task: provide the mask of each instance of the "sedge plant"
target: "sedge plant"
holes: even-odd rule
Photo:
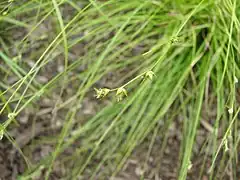
[[[239,18],[240,3],[236,0],[177,0],[173,1],[141,0],[122,1],[110,0],[103,1],[95,0],[36,0],[26,1],[6,0],[0,3],[0,115],[6,115],[6,119],[0,125],[0,138],[3,143],[5,138],[9,140],[25,159],[26,167],[25,172],[17,176],[21,179],[30,179],[39,176],[43,179],[51,179],[51,175],[56,171],[56,166],[60,163],[65,172],[60,175],[64,179],[107,179],[116,177],[122,171],[124,166],[135,150],[147,141],[149,146],[143,166],[146,167],[157,137],[161,137],[161,146],[158,153],[159,160],[157,167],[163,166],[161,160],[166,158],[164,152],[168,145],[169,133],[174,124],[179,124],[175,131],[181,132],[181,138],[176,156],[178,160],[173,166],[177,166],[176,178],[181,180],[191,178],[191,170],[195,168],[195,159],[201,155],[202,159],[199,170],[195,176],[202,180],[206,175],[211,179],[239,179],[238,167],[239,163],[239,103],[238,80],[240,76],[239,61],[239,33],[240,27]],[[16,137],[12,137],[11,129],[22,128],[18,118],[30,108],[42,113],[40,103],[47,99],[54,101],[50,108],[50,117],[47,122],[53,126],[59,118],[60,126],[53,136],[43,135],[34,139],[27,145],[33,148],[50,145],[53,151],[36,162],[32,161],[29,155],[16,142]],[[83,113],[86,102],[89,107],[91,103],[97,109],[88,116]],[[197,139],[202,128],[206,130],[200,149]],[[36,122],[30,121],[34,132]],[[48,77],[44,82],[38,77]],[[147,176],[147,172],[143,172],[142,177]],[[41,116],[37,121],[42,122]],[[18,37],[16,32],[21,32]],[[55,102],[53,97],[58,97]],[[152,140],[147,140],[150,135]]]

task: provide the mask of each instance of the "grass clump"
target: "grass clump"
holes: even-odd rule
[[[5,136],[23,156],[28,166],[19,177],[27,179],[33,174],[49,179],[60,169],[64,169],[59,176],[65,179],[107,179],[119,175],[131,155],[146,142],[148,146],[146,158],[143,164],[145,167],[153,151],[157,136],[161,139],[161,146],[156,156],[160,159],[156,167],[161,168],[162,159],[167,158],[165,154],[173,125],[174,131],[179,132],[178,149],[173,152],[178,160],[171,167],[178,167],[174,177],[180,179],[209,177],[209,179],[239,178],[238,164],[239,123],[238,119],[239,107],[238,80],[240,76],[239,61],[239,17],[240,3],[235,0],[217,0],[188,1],[184,0],[168,1],[145,0],[117,1],[113,0],[103,1],[91,0],[87,1],[61,0],[37,1],[6,1],[0,4],[0,32],[13,36],[0,36],[0,71],[1,75],[0,88],[0,114],[7,116],[0,126],[0,136]],[[34,120],[27,120],[32,129],[32,140],[22,146],[18,144],[17,137],[12,138],[11,131],[23,127],[19,119],[30,108],[36,113]],[[45,146],[51,147],[51,152],[34,162],[29,155],[35,148]],[[54,137],[49,134],[37,133],[36,125],[45,123],[44,131],[54,132]],[[83,114],[89,106],[93,106],[90,115]],[[149,172],[145,169],[142,178],[147,177]],[[201,136],[204,140],[199,144],[197,138]],[[42,104],[47,101],[48,106],[44,109]],[[115,95],[117,102],[110,97]],[[195,160],[201,157],[200,164]],[[96,99],[93,99],[95,87]],[[152,138],[148,141],[150,134]],[[198,134],[204,131],[203,135]]]

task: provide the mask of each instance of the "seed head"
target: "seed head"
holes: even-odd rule
[[[16,113],[9,113],[8,116],[9,119],[14,119],[16,117]]]
[[[94,96],[98,99],[103,98],[106,96],[107,96],[107,95],[110,91],[110,89],[106,88],[102,88],[98,89],[94,88],[95,92],[96,90],[96,95]]]
[[[180,38],[178,37],[174,37],[170,40],[171,44],[178,43],[180,40]]]
[[[146,71],[145,77],[151,80],[152,80],[154,76],[156,76],[154,72],[152,71],[148,71],[147,73]]]
[[[233,114],[233,108],[229,108],[231,109],[228,109],[228,113],[231,114]]]
[[[123,87],[119,87],[121,88],[118,88],[116,93],[117,101],[119,102],[123,100],[124,96],[127,96],[127,92],[125,88]]]
[[[3,139],[4,131],[2,128],[0,131],[0,140],[2,140]]]
[[[224,141],[224,150],[226,153],[229,149],[228,144],[228,140],[226,138]]]
[[[236,76],[234,76],[234,82],[237,83],[238,83],[238,80]]]

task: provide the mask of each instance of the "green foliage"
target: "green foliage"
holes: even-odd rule
[[[179,157],[178,179],[186,179],[189,171],[194,165],[193,152],[198,131],[203,120],[211,111],[215,112],[214,119],[207,119],[212,129],[207,134],[203,153],[205,158],[211,159],[211,167],[209,171],[209,179],[218,179],[226,176],[226,172],[230,169],[232,179],[238,179],[236,172],[238,165],[239,123],[238,119],[239,107],[237,90],[240,73],[239,59],[240,1],[234,0],[211,0],[193,1],[179,0],[174,1],[166,0],[161,1],[151,0],[113,0],[103,1],[91,0],[87,1],[67,0],[38,0],[34,1],[12,1],[0,3],[0,31],[13,34],[18,31],[25,32],[21,38],[11,37],[5,38],[0,36],[0,73],[2,77],[0,83],[0,114],[8,114],[8,119],[0,125],[0,140],[3,134],[17,147],[17,145],[7,132],[11,125],[16,124],[19,114],[29,107],[39,108],[38,102],[45,98],[51,98],[51,94],[56,93],[62,98],[63,102],[55,102],[54,110],[64,112],[64,119],[59,136],[50,142],[47,138],[41,140],[40,144],[49,143],[54,147],[54,151],[36,164],[30,165],[22,177],[31,178],[36,169],[37,177],[42,171],[42,167],[46,170],[45,179],[49,179],[54,167],[56,160],[71,166],[70,171],[66,173],[66,179],[75,179],[81,175],[89,175],[89,179],[95,179],[100,173],[104,178],[116,175],[137,146],[141,144],[151,132],[160,136],[163,144],[159,154],[160,156],[166,146],[169,128],[177,121],[181,122],[178,130],[182,132],[181,149]],[[82,111],[80,105],[92,94],[95,86],[102,86],[96,90],[95,100],[98,104],[98,112],[84,120],[77,114]],[[59,61],[64,66],[63,71],[57,72],[46,82],[40,82],[37,77],[45,72],[51,65]],[[102,103],[110,96],[113,91],[118,102]],[[198,178],[202,179],[203,172],[209,169],[205,160]],[[65,155],[64,151],[76,144],[72,154]],[[64,90],[72,88],[73,93],[64,98]],[[109,84],[99,84],[110,75],[116,79],[104,81]],[[42,26],[49,22],[51,28],[44,31]],[[31,67],[28,63],[29,58],[34,62]],[[154,140],[149,145],[150,155]],[[154,130],[158,124],[163,124],[158,130]],[[111,172],[102,172],[103,166]],[[66,13],[64,8],[71,9],[70,13]],[[78,55],[71,58],[76,50]],[[9,81],[11,77],[15,82]]]

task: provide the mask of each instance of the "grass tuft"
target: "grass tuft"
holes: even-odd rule
[[[96,0],[82,1],[68,0],[8,1],[0,2],[0,115],[7,118],[0,121],[0,139],[4,145],[6,139],[18,150],[25,161],[26,169],[18,178],[27,179],[42,177],[49,179],[61,169],[60,177],[64,179],[109,179],[120,175],[128,161],[143,144],[148,143],[145,159],[142,163],[143,173],[139,176],[143,179],[149,176],[148,162],[160,136],[160,148],[156,156],[159,173],[163,158],[168,158],[165,152],[169,145],[172,129],[178,133],[178,150],[173,151],[178,160],[171,165],[176,168],[175,178],[180,180],[197,178],[222,179],[239,179],[240,175],[238,171],[239,163],[239,94],[238,90],[240,74],[239,58],[240,4],[237,0],[190,0],[163,1],[149,0],[108,0],[104,1]],[[13,129],[20,130],[25,126],[20,120],[22,115],[27,113],[32,108],[34,118],[28,120],[27,124],[32,130],[31,140],[22,146],[17,136],[12,135]],[[30,155],[35,149],[47,146],[51,147],[51,152],[35,162]],[[44,124],[44,133],[37,134],[35,130],[37,122]],[[199,144],[199,137],[204,140]],[[196,160],[200,158],[200,163]]]

